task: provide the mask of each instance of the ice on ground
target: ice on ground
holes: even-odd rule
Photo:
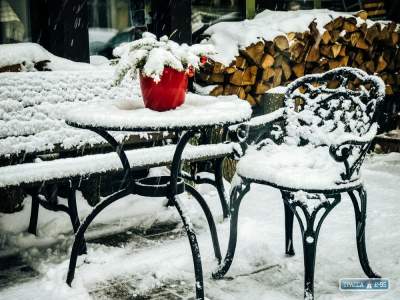
[[[64,214],[40,210],[39,228],[40,236],[36,238],[23,232],[28,224],[29,202],[27,198],[23,211],[12,215],[1,215],[2,252],[13,250],[23,252],[26,263],[39,272],[39,276],[24,283],[16,282],[0,290],[1,299],[113,299],[123,298],[120,287],[126,287],[127,295],[151,295],[154,288],[166,285],[168,289],[175,290],[171,283],[186,286],[186,297],[193,296],[194,276],[189,246],[185,236],[168,239],[146,246],[138,247],[136,243],[127,243],[122,248],[88,243],[89,253],[85,258],[79,258],[76,276],[72,290],[64,284],[68,261],[67,249],[71,246],[69,218]],[[205,219],[194,199],[186,195],[181,197],[198,235],[204,270],[206,296],[212,300],[269,299],[301,299],[303,295],[303,258],[300,232],[296,221],[294,229],[294,247],[297,255],[287,258],[284,253],[284,217],[282,200],[278,190],[254,184],[242,203],[239,218],[238,245],[233,264],[227,276],[230,280],[213,281],[209,276],[216,265],[212,250],[212,246]],[[386,292],[340,292],[337,281],[341,278],[366,278],[358,262],[355,238],[356,231],[352,203],[345,194],[341,202],[329,215],[322,226],[318,242],[315,281],[316,298],[325,300],[344,299],[359,300],[372,299],[391,300],[400,298],[400,254],[399,208],[400,154],[395,153],[387,155],[374,155],[367,158],[363,172],[368,196],[368,214],[366,232],[368,255],[372,268],[391,281],[391,289]],[[120,226],[122,230],[130,226],[142,228],[165,221],[178,221],[179,217],[173,208],[164,208],[165,199],[152,199],[130,196],[116,203],[107,211],[100,215],[89,235]],[[217,225],[223,254],[225,253],[229,232],[229,222],[221,222],[221,210],[216,191],[212,187],[202,185],[198,187],[211,207],[218,221]],[[41,247],[39,242],[49,238],[63,240],[56,248]],[[82,201],[78,201],[81,216],[88,213],[90,208]]]

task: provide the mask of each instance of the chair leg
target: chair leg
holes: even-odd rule
[[[232,263],[236,248],[237,238],[237,234],[238,216],[240,204],[245,194],[249,191],[250,187],[250,183],[241,183],[233,187],[231,194],[230,213],[231,211],[230,228],[230,235],[228,247],[226,255],[223,261],[219,266],[216,271],[213,272],[212,277],[215,279],[219,279],[223,277],[228,271]]]
[[[214,251],[215,256],[218,262],[218,264],[220,264],[222,259],[219,242],[215,223],[211,211],[203,197],[200,194],[196,189],[191,186],[187,184],[185,184],[185,188],[187,192],[191,194],[197,201],[200,205],[207,219],[211,235]]]
[[[370,266],[368,258],[366,249],[365,236],[366,214],[367,204],[367,194],[364,188],[362,187],[357,190],[360,200],[360,205],[359,205],[356,197],[353,191],[351,191],[348,193],[352,201],[354,207],[356,223],[356,233],[357,247],[359,259],[362,268],[365,274],[370,278],[379,278],[381,277],[378,273],[374,272]]]
[[[39,196],[37,193],[33,193],[31,196],[32,199],[31,208],[30,222],[29,223],[28,232],[35,235],[37,234],[37,225],[38,221],[39,205]]]
[[[76,233],[78,230],[80,226],[80,222],[77,209],[76,200],[76,190],[71,188],[68,192],[68,213],[70,217],[74,233]],[[87,253],[86,244],[85,240],[83,239],[81,247],[79,250],[78,254],[80,255],[85,254]]]
[[[317,242],[320,229],[324,220],[329,213],[340,201],[340,194],[332,195],[307,194],[306,197],[316,198],[320,199],[320,204],[315,207],[308,207],[306,202],[296,198],[295,193],[290,193],[288,197],[284,197],[284,201],[296,216],[301,229],[302,235],[304,258],[304,299],[310,300],[314,299],[314,279],[315,263]],[[321,216],[317,219],[318,212],[322,209],[325,209]],[[333,199],[333,201],[327,201],[328,197]],[[303,213],[304,218],[300,217],[300,213]],[[300,209],[296,209],[298,206]]]
[[[284,204],[285,222],[285,251],[286,255],[290,256],[294,256],[295,254],[293,244],[293,225],[294,213],[286,203],[289,199],[289,193],[284,191],[281,191],[282,197],[283,199],[287,198],[286,202],[284,199],[283,204]]]
[[[220,159],[218,159],[214,161],[214,168],[215,182],[222,208],[223,214],[223,218],[225,219],[229,217],[229,211],[228,202],[226,196],[226,194],[223,182],[223,162],[224,158]]]
[[[196,294],[196,300],[204,300],[204,286],[202,266],[200,252],[196,236],[191,223],[187,216],[185,214],[176,197],[177,196],[170,197],[170,202],[174,204],[181,218],[184,225],[190,245],[191,249],[194,267],[195,277],[196,282],[195,286]]]

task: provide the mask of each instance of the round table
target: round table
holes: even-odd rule
[[[67,112],[65,119],[67,124],[78,128],[91,130],[104,138],[113,148],[118,155],[124,168],[123,184],[118,192],[101,201],[85,219],[76,234],[71,254],[67,282],[70,285],[74,277],[77,257],[84,242],[84,233],[95,217],[110,204],[130,194],[136,194],[152,197],[167,197],[171,206],[175,206],[179,213],[187,233],[192,252],[196,282],[196,299],[204,299],[204,293],[201,261],[197,240],[189,219],[184,213],[177,199],[177,195],[183,193],[186,189],[200,204],[207,217],[209,223],[214,246],[214,250],[218,260],[221,259],[220,251],[214,222],[210,211],[204,200],[199,193],[190,186],[186,186],[181,176],[182,152],[189,141],[196,133],[200,133],[205,129],[219,126],[226,127],[246,121],[251,117],[252,111],[250,105],[245,101],[239,99],[235,96],[223,96],[217,97],[197,95],[188,93],[184,104],[176,109],[164,112],[158,112],[145,108],[141,100],[136,102],[131,101],[103,102],[96,104],[83,105],[77,109]],[[122,144],[118,143],[108,131],[166,131],[178,133],[180,137],[176,147],[171,166],[171,172],[170,176],[153,177],[135,180],[133,179],[129,162],[123,148]]]

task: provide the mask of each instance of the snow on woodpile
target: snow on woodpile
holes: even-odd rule
[[[325,31],[324,25],[336,18],[342,16],[346,16],[351,17],[352,15],[348,13],[332,11],[327,9],[316,9],[312,10],[284,11],[274,11],[266,10],[257,15],[254,19],[237,22],[223,22],[213,25],[205,31],[205,35],[211,35],[208,41],[213,43],[216,48],[217,54],[211,56],[211,58],[228,66],[239,53],[239,49],[243,49],[252,44],[264,40],[271,41],[276,37],[280,35],[285,35],[291,32],[301,32],[308,31],[309,26],[313,21],[317,24],[317,28],[321,34]],[[368,20],[367,21],[357,18],[357,24],[359,25],[365,22],[369,24],[375,23]]]
[[[391,22],[375,22],[367,19],[367,15],[365,11],[358,12],[354,15],[322,9],[324,10],[280,11],[271,11],[267,10],[259,14],[252,20],[246,20],[239,22],[227,22],[219,23],[211,27],[205,32],[210,37],[204,42],[211,43],[215,46],[217,54],[211,56],[196,78],[197,82],[203,86],[214,85],[210,93],[214,96],[225,95],[236,95],[254,105],[261,102],[263,94],[273,88],[286,85],[296,79],[306,74],[322,73],[340,67],[352,67],[361,69],[370,74],[377,74],[383,79],[386,85],[386,94],[390,95],[400,92],[400,29],[398,24]],[[331,81],[330,87],[335,88],[335,82]]]
[[[58,70],[60,71],[95,70],[94,66],[84,63],[74,62],[54,55],[49,52],[40,45],[33,43],[18,43],[16,44],[6,44],[0,45],[0,69],[7,67],[20,65],[20,70],[25,71],[35,71],[40,64],[39,68],[43,68],[54,71]]]
[[[114,72],[104,70],[100,72],[64,72],[60,71],[46,72],[0,73],[0,156],[25,152],[30,152],[50,150],[57,144],[66,149],[102,141],[98,136],[88,131],[75,129],[65,124],[64,119],[65,111],[77,106],[82,108],[85,104],[118,99],[136,100],[140,102],[139,88],[136,82],[128,82],[118,87],[111,87]],[[124,135],[120,133],[116,137],[123,140]]]

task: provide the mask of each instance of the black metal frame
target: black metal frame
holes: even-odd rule
[[[150,197],[168,197],[168,205],[175,206],[182,220],[190,244],[194,266],[196,285],[195,283],[196,295],[196,299],[204,299],[204,285],[201,258],[196,236],[193,228],[188,217],[184,213],[177,196],[185,191],[192,195],[199,204],[205,215],[209,226],[215,255],[219,264],[222,259],[215,222],[211,211],[202,195],[193,187],[184,183],[183,178],[184,176],[181,171],[182,159],[182,154],[190,139],[196,135],[205,132],[200,128],[189,130],[183,133],[180,137],[173,157],[170,176],[165,176],[139,179],[135,181],[130,165],[123,148],[123,145],[119,143],[109,134],[105,128],[89,128],[108,141],[118,155],[124,168],[124,179],[122,182],[120,191],[117,192],[103,200],[95,206],[91,213],[86,217],[80,225],[75,234],[75,239],[72,248],[66,283],[70,286],[74,278],[75,270],[78,256],[82,253],[80,250],[84,245],[84,235],[87,229],[98,214],[111,204],[130,194],[137,194]],[[222,175],[222,162],[223,158],[214,160],[215,176],[215,181],[198,178],[189,178],[195,182],[208,183],[216,186],[219,193],[224,216],[228,215],[224,189]]]
[[[293,220],[295,215],[299,223],[302,235],[304,258],[304,299],[314,299],[314,276],[317,242],[320,229],[325,218],[340,201],[342,193],[348,193],[354,206],[356,223],[356,238],[359,260],[365,274],[372,279],[381,277],[370,268],[365,243],[365,231],[367,200],[367,195],[362,183],[352,185],[352,175],[358,173],[371,142],[347,141],[330,147],[329,152],[335,161],[344,163],[346,172],[341,175],[343,182],[338,184],[336,188],[316,190],[304,189],[302,191],[307,193],[307,197],[312,197],[320,199],[320,205],[310,208],[303,202],[296,198],[296,193],[301,190],[277,185],[267,181],[241,177],[239,183],[233,187],[230,199],[230,210],[231,214],[229,243],[226,255],[223,261],[212,275],[214,279],[220,279],[227,273],[232,263],[236,248],[239,207],[244,196],[250,189],[252,183],[268,185],[280,189],[283,198],[285,217],[285,253],[289,256],[294,256],[293,241]],[[356,78],[364,84],[368,83],[371,87],[365,100],[367,100],[366,106],[369,119],[366,130],[370,129],[372,124],[376,119],[376,107],[383,98],[381,83],[372,78],[362,71],[347,68],[334,70],[321,75],[311,75],[298,79],[289,86],[286,95],[286,105],[291,107],[293,97],[299,97],[305,101],[310,94],[312,99],[323,93],[328,94],[327,100],[338,99],[342,96],[352,100],[354,96],[364,97],[360,94],[366,90],[354,91],[347,91],[348,95],[343,93],[343,88],[347,87],[349,79]],[[311,84],[317,82],[321,84],[333,79],[339,80],[339,90],[329,89],[324,86],[315,86]],[[352,165],[348,160],[357,146],[360,153]],[[305,86],[304,94],[293,94],[298,88]],[[244,130],[248,133],[251,122],[246,128],[238,127],[239,134]],[[357,190],[359,201],[353,192]],[[270,119],[265,124],[271,123]]]

